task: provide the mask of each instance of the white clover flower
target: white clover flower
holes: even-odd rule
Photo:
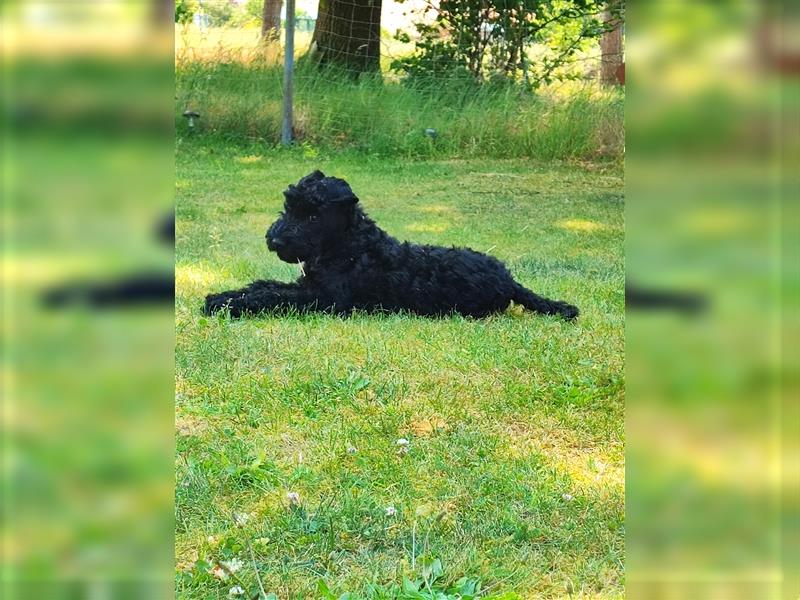
[[[299,493],[295,492],[288,492],[286,495],[287,500],[293,505],[299,505],[301,500]]]
[[[354,454],[357,452],[357,448],[356,448],[353,446],[348,446],[346,450],[347,454]]]
[[[218,542],[218,541],[217,537],[213,535],[209,535],[207,538],[207,542],[212,545],[216,545]]]
[[[251,515],[247,513],[238,512],[233,514],[233,519],[236,525],[241,527],[245,526],[250,519]]]
[[[387,506],[385,509],[385,514],[390,517],[394,516],[398,513],[397,512],[396,508],[393,506]]]
[[[400,438],[396,440],[396,445],[401,447],[405,447],[409,446],[410,443],[408,439],[404,438]]]
[[[564,493],[562,496],[563,499],[568,502],[572,501],[574,498],[571,494],[567,493]]]
[[[244,591],[243,588],[237,585],[229,589],[228,596],[231,597],[240,596],[244,595]]]
[[[228,561],[224,561],[220,563],[225,569],[231,573],[234,573],[240,570],[244,565],[244,564],[240,559],[236,558],[232,558],[232,559]]]

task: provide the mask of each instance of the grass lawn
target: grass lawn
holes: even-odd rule
[[[409,162],[344,155],[324,158],[311,152],[216,148],[186,142],[178,149],[177,250],[176,549],[179,598],[223,598],[237,585],[256,598],[260,581],[269,598],[380,598],[471,598],[479,584],[484,598],[622,597],[623,590],[624,516],[623,413],[623,203],[621,171],[616,167],[571,164],[549,165],[520,160]],[[262,278],[293,279],[299,267],[282,263],[265,248],[264,233],[282,205],[282,189],[315,167],[348,180],[375,221],[395,237],[419,242],[468,246],[503,259],[518,279],[537,293],[578,304],[583,314],[575,324],[514,309],[483,321],[389,316],[258,318],[237,321],[200,314],[204,294]]]

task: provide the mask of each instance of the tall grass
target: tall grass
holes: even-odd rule
[[[300,65],[295,75],[295,138],[300,142],[325,150],[350,149],[380,156],[421,157],[529,157],[546,160],[575,158],[612,159],[621,157],[623,145],[623,94],[582,86],[569,93],[533,93],[514,86],[475,85],[459,80],[438,82],[434,85],[415,85],[387,78],[357,81],[317,70],[313,65]],[[259,140],[275,145],[280,138],[283,69],[277,64],[244,63],[222,57],[218,60],[182,61],[177,68],[176,118],[179,132],[186,132],[186,124],[179,115],[188,107],[202,114],[193,135],[221,136],[228,140]]]

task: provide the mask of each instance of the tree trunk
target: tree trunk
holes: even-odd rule
[[[624,83],[623,44],[623,21],[607,12],[604,21],[611,28],[603,34],[600,39],[601,57],[601,82],[605,85],[609,86]]]
[[[262,39],[272,41],[280,39],[281,21],[281,16],[282,0],[263,0],[262,22],[261,33]]]
[[[151,14],[154,25],[159,26],[167,26],[174,27],[175,19],[175,11],[174,0],[152,0],[152,10]]]
[[[380,28],[382,0],[320,0],[317,19],[312,39],[310,57],[321,65],[336,65],[346,69],[355,76],[365,72],[380,72]]]

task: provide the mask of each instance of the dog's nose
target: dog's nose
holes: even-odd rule
[[[283,239],[275,237],[269,238],[268,236],[267,241],[268,239],[268,245],[275,249],[278,249],[285,246],[285,243]]]

